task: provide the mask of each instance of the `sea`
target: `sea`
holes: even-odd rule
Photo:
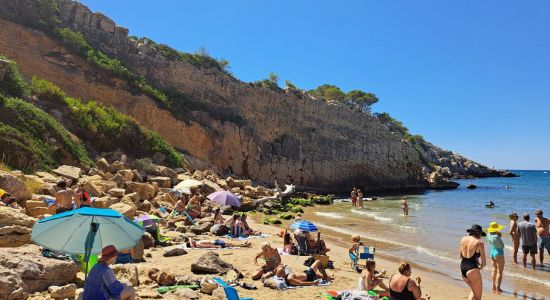
[[[423,268],[437,272],[452,280],[461,281],[459,250],[459,242],[472,224],[480,224],[485,230],[493,220],[507,227],[502,232],[505,245],[505,269],[502,287],[509,295],[525,299],[548,299],[550,295],[550,255],[545,253],[545,265],[533,271],[529,263],[526,269],[521,264],[521,248],[518,254],[519,265],[513,263],[511,241],[508,234],[509,226],[509,215],[515,211],[520,217],[525,213],[529,213],[534,223],[534,212],[538,209],[543,209],[546,217],[550,217],[550,171],[514,170],[521,177],[507,178],[485,178],[457,180],[460,184],[459,188],[452,190],[430,191],[414,194],[387,196],[380,196],[377,200],[364,202],[364,209],[352,208],[350,199],[338,199],[334,205],[324,206],[316,206],[313,210],[307,211],[304,217],[313,221],[323,234],[339,239],[340,242],[350,244],[350,235],[359,234],[368,245],[376,248],[376,254],[397,260],[405,259]],[[483,270],[484,288],[488,289],[491,285],[490,278],[491,262],[489,256],[489,245],[486,241],[487,267]],[[408,199],[409,207],[409,216],[402,216],[401,201],[405,195]],[[495,208],[486,208],[485,204],[491,201],[495,203]],[[469,184],[475,184],[478,189],[466,189]]]

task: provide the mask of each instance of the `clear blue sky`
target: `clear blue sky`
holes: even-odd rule
[[[232,73],[245,82],[266,78],[271,71],[278,73],[282,83],[286,78],[305,90],[326,83],[338,85],[345,91],[359,88],[379,95],[380,102],[373,107],[373,111],[386,111],[403,122],[414,133],[421,134],[435,144],[491,166],[514,169],[550,169],[550,1],[474,0],[328,1],[286,0],[270,1],[248,0],[228,1],[224,0],[178,1],[119,0],[115,1],[83,0],[93,11],[100,11],[114,19],[117,24],[129,28],[132,35],[145,36],[183,51],[192,52],[204,45],[212,56],[230,60]]]

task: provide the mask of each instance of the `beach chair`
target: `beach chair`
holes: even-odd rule
[[[254,300],[251,298],[240,298],[236,289],[225,282],[220,278],[216,277],[215,277],[211,279],[215,282],[220,286],[224,288],[224,291],[226,295],[227,300]]]
[[[296,246],[298,251],[298,255],[300,256],[304,255],[308,255],[312,254],[308,246],[306,237],[302,235],[294,235],[294,238],[296,242]]]
[[[360,270],[359,263],[361,260],[374,259],[375,248],[373,247],[372,246],[372,251],[369,250],[371,250],[369,246],[363,246],[363,252],[361,253],[357,253],[351,252],[350,251],[349,256],[351,260],[351,265],[352,269],[356,270]]]

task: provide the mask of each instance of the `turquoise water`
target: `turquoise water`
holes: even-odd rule
[[[457,190],[431,191],[414,195],[407,195],[410,211],[408,217],[402,216],[401,203],[402,196],[383,197],[378,200],[365,202],[365,209],[351,208],[349,201],[325,207],[316,207],[316,211],[310,217],[316,221],[323,231],[344,237],[356,233],[360,234],[379,250],[386,255],[407,259],[431,269],[436,270],[453,279],[460,279],[459,266],[459,240],[466,234],[465,230],[475,223],[480,224],[485,228],[493,221],[507,226],[503,231],[503,239],[506,245],[505,254],[506,262],[505,275],[503,283],[505,290],[510,293],[516,293],[536,299],[550,295],[550,255],[546,254],[545,265],[539,270],[526,269],[513,263],[511,252],[511,242],[508,235],[509,223],[508,215],[512,212],[517,212],[520,217],[525,213],[529,213],[534,223],[534,210],[541,209],[550,217],[550,171],[514,171],[522,177],[510,178],[490,178],[459,180],[460,186]],[[490,287],[490,272],[484,271],[484,287]],[[489,200],[493,201],[497,207],[491,209],[484,207]],[[474,190],[467,190],[466,186],[473,183],[479,187]],[[491,270],[490,258],[486,270]],[[521,248],[518,258],[521,262]],[[489,248],[486,244],[487,256]]]

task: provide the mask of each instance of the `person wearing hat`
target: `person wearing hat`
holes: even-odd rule
[[[489,234],[487,239],[490,245],[490,255],[492,262],[493,266],[491,275],[492,283],[492,290],[502,292],[501,285],[503,272],[505,263],[504,254],[504,244],[501,238],[501,230],[506,227],[495,222],[491,222],[488,229]]]
[[[518,213],[513,212],[513,213],[509,215],[510,221],[510,228],[509,233],[511,237],[513,244],[513,255],[514,263],[518,264],[517,258],[517,254],[519,249],[520,241],[520,235],[518,229],[518,224],[517,222],[519,218],[517,214]]]
[[[482,278],[480,270],[486,266],[486,258],[484,245],[480,238],[487,235],[485,233],[480,225],[474,224],[467,231],[469,235],[462,238],[460,246],[460,252],[461,262],[460,267],[463,280],[470,287],[471,291],[468,299],[481,300],[483,288],[482,285]]]
[[[112,244],[103,248],[98,262],[90,271],[84,284],[83,300],[94,300],[103,299],[107,300],[112,299],[131,300],[135,299],[135,291],[132,287],[126,286],[116,279],[114,273],[109,266],[115,262],[118,252]]]

